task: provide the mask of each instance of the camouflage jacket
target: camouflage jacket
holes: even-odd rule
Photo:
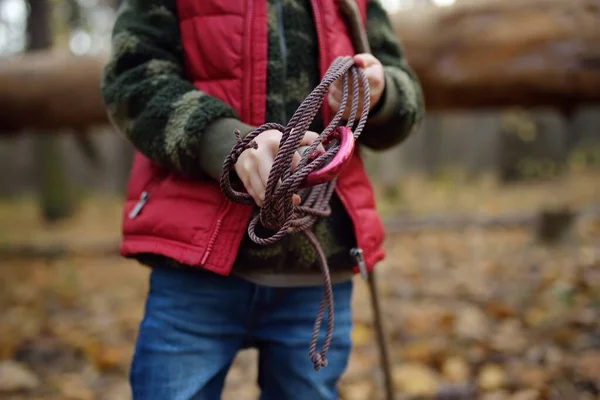
[[[110,118],[114,125],[139,151],[158,164],[193,178],[208,177],[215,179],[220,178],[222,162],[234,143],[233,129],[239,129],[245,135],[254,128],[239,121],[233,109],[223,102],[210,96],[185,96],[190,92],[199,92],[185,77],[183,55],[175,0],[125,0],[120,8],[113,30],[111,56],[103,74],[102,91]],[[319,82],[318,47],[309,0],[266,0],[268,4],[268,61],[266,120],[285,124],[303,100]],[[408,66],[386,13],[378,0],[370,0],[367,12],[367,32],[373,54],[382,62],[386,75],[386,88],[382,99],[375,107],[359,140],[362,145],[378,150],[387,149],[402,142],[423,117],[423,102],[421,89],[414,73]],[[238,271],[264,270],[281,272],[293,265],[299,271],[318,271],[316,256],[302,234],[291,234],[279,242],[267,247],[257,246],[246,236],[242,243],[234,269]],[[353,263],[348,253],[354,241],[350,220],[338,199],[333,196],[331,216],[319,220],[313,227],[325,250],[331,267],[346,269]],[[322,128],[321,120],[317,116],[310,129],[319,132]]]

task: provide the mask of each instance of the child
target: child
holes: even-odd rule
[[[218,185],[224,160],[235,143],[234,129],[245,135],[267,121],[285,124],[305,97],[316,87],[332,61],[338,56],[355,54],[348,32],[334,0],[124,0],[114,26],[112,55],[104,73],[102,90],[112,123],[136,148],[124,209],[122,253],[152,268],[144,318],[140,327],[130,374],[134,400],[219,399],[227,372],[238,350],[248,347],[258,348],[260,399],[337,399],[336,385],[346,366],[350,350],[352,278],[358,264],[370,270],[382,257],[383,228],[374,207],[373,194],[358,151],[339,177],[329,216],[321,218],[312,228],[325,251],[331,271],[335,309],[335,326],[325,368],[315,371],[308,356],[314,319],[324,291],[315,251],[302,233],[290,234],[271,246],[258,246],[248,238],[247,225],[255,209],[226,201]],[[373,149],[387,149],[403,141],[422,119],[423,107],[420,85],[404,58],[389,21],[378,0],[357,0],[373,54],[359,54],[354,57],[369,79],[371,98],[370,118],[357,143]],[[271,130],[257,136],[258,148],[243,152],[234,170],[259,207],[263,201],[266,182],[282,132]],[[340,88],[333,88],[302,144],[311,144],[340,103]]]

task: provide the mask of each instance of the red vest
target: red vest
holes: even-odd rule
[[[123,237],[121,255],[128,257],[141,253],[159,254],[192,266],[198,266],[223,275],[229,275],[251,215],[251,207],[234,204],[224,198],[217,182],[208,179],[192,181],[160,169],[140,153],[136,152],[128,185],[123,220]],[[177,0],[187,76],[198,89],[225,102],[235,109],[243,122],[255,126],[265,124],[267,65],[267,13],[266,0]],[[382,246],[384,233],[382,224],[375,209],[373,192],[357,150],[350,164],[339,177],[336,190],[353,223],[358,247],[362,249],[367,271],[384,257]],[[322,76],[336,57],[355,54],[345,24],[336,7],[334,0],[311,0],[320,50],[320,69]],[[360,9],[365,19],[367,0],[357,0]],[[322,111],[325,123],[329,121],[330,111],[325,103]]]

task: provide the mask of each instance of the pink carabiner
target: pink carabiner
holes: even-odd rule
[[[352,130],[344,126],[340,126],[330,133],[322,142],[325,145],[335,138],[340,141],[340,146],[334,158],[326,165],[320,169],[309,173],[300,186],[300,188],[305,188],[314,186],[328,182],[332,180],[339,175],[342,170],[346,167],[352,157],[355,145],[355,142]]]

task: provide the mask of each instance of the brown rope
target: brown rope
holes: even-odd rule
[[[312,154],[326,137],[340,125],[349,99],[349,84],[352,84],[352,98],[346,126],[353,130],[354,140],[358,138],[366,122],[370,106],[370,95],[368,81],[362,69],[354,64],[353,57],[345,56],[334,60],[321,82],[300,105],[286,126],[274,123],[266,123],[241,139],[239,132],[235,132],[238,141],[224,162],[220,185],[224,194],[230,201],[241,204],[254,205],[253,199],[249,194],[234,190],[231,184],[230,178],[233,167],[244,150],[258,147],[254,139],[265,130],[275,129],[282,132],[282,138],[267,183],[264,203],[259,214],[252,219],[248,228],[249,237],[257,244],[266,245],[274,243],[290,232],[303,232],[317,253],[324,282],[324,293],[314,326],[309,354],[316,371],[327,365],[326,354],[330,345],[334,323],[332,287],[326,257],[315,235],[310,229],[318,218],[330,215],[331,211],[329,203],[334,191],[336,179],[310,188],[299,190],[301,184],[308,174],[324,166],[336,154],[340,143],[334,140],[325,153],[313,159]],[[319,111],[331,84],[342,78],[342,97],[340,107],[331,121],[315,141],[305,152],[297,168],[291,171],[292,159],[311,123]],[[326,307],[328,311],[328,317],[326,335],[321,352],[316,352],[317,340]],[[272,236],[264,238],[258,236],[255,230],[259,221],[266,228],[276,231]],[[356,119],[360,98],[359,85],[362,85],[362,111],[357,123]],[[292,201],[292,195],[298,193],[302,199],[301,205],[295,207]]]

